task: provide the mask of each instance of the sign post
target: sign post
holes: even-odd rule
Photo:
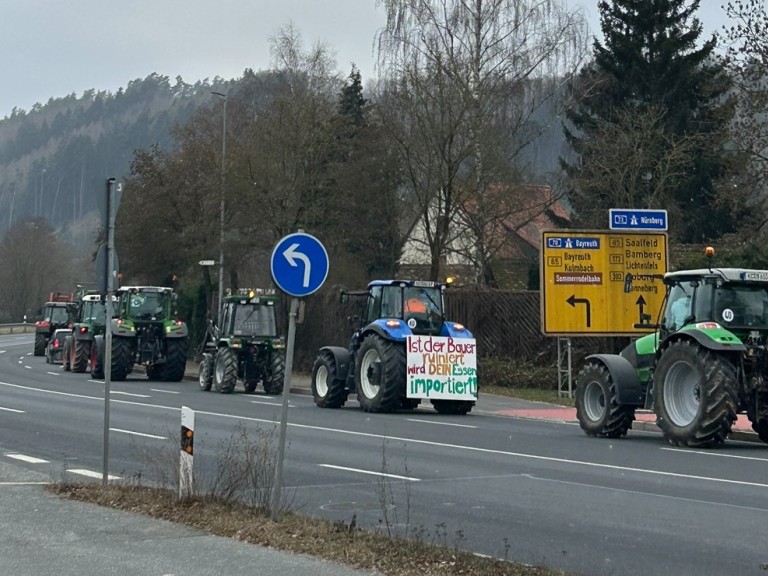
[[[312,294],[321,287],[327,277],[329,266],[327,251],[318,238],[300,231],[283,237],[274,248],[271,257],[271,273],[276,285],[284,292],[292,296],[290,305],[288,334],[286,346],[286,360],[280,425],[279,444],[271,504],[271,519],[276,522],[278,518],[282,479],[288,409],[288,397],[292,372],[296,323],[299,306],[299,298]]]
[[[621,232],[558,230],[542,232],[541,285],[541,325],[543,334],[563,336],[583,335],[608,336],[634,336],[651,331],[666,294],[662,279],[667,269],[667,237],[665,232]]]

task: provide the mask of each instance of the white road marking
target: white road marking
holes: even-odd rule
[[[111,391],[112,396],[113,395],[122,395],[141,398],[149,398],[152,396],[148,395],[138,394],[119,391]]]
[[[154,435],[121,429],[114,428],[110,428],[110,431],[118,432],[128,434],[140,436],[150,438],[163,440],[167,440],[167,437]]]
[[[0,410],[5,411],[16,413],[25,413],[23,410],[13,409],[12,408],[0,407]]]
[[[310,425],[291,423],[287,426],[294,428],[319,431],[385,440],[395,441],[472,452],[514,457],[518,458],[575,465],[591,468],[598,468],[656,476],[680,478],[708,482],[768,488],[768,484],[677,473],[657,470],[629,467],[563,458],[460,445],[408,438]],[[103,397],[96,397],[59,391],[53,391],[15,384],[0,381],[0,386],[4,386],[51,394],[94,400],[100,402],[104,401]],[[198,410],[197,413],[216,417],[262,423],[274,426],[274,420],[241,416]],[[116,399],[111,402],[179,412],[181,408]]]
[[[731,458],[749,460],[757,461],[768,462],[768,459],[748,456],[744,456],[731,454],[726,454],[713,452],[709,452],[694,450],[689,450],[678,448],[668,448],[664,447],[660,450],[666,450],[670,451],[687,453],[692,454],[696,454],[708,456],[714,456],[726,458]]]
[[[415,482],[422,481],[418,478],[410,477],[391,474],[358,469],[327,464],[319,464],[320,467],[346,471],[369,475],[384,477]]]
[[[45,373],[56,376],[60,376],[61,374],[57,372],[53,372],[49,371]]]
[[[441,425],[446,426],[450,426],[476,429],[478,426],[461,424],[454,423],[442,422],[435,420],[428,420],[412,418],[407,418],[408,421],[423,423]]]
[[[98,472],[85,469],[68,469],[67,472],[88,477],[93,478],[103,478],[102,472]],[[107,475],[108,480],[118,480],[121,478],[118,476]]]
[[[24,367],[28,369],[32,369],[32,367],[28,365],[24,365]]]
[[[249,402],[256,404],[266,405],[273,406],[282,406],[282,403],[270,402],[266,401],[252,400]],[[289,407],[294,407],[290,405],[289,403]]]
[[[6,453],[5,456],[22,461],[29,463],[35,463],[33,464],[42,463],[48,463],[49,461],[42,459],[17,453]]]
[[[150,391],[161,393],[170,394],[175,394],[177,395],[181,393],[178,391],[167,390],[157,389],[150,389]]]
[[[2,354],[6,353],[6,350],[0,350],[0,354]]]
[[[14,482],[11,481],[7,482],[0,482],[0,486],[15,486],[38,485],[46,485],[50,482],[40,482],[26,481],[22,481]]]

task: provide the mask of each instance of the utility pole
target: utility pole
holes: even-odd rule
[[[225,173],[226,145],[226,116],[227,110],[228,94],[212,91],[211,93],[223,99],[222,138],[221,164],[220,203],[220,240],[219,271],[218,305],[216,314],[217,322],[221,322],[219,316],[221,313],[223,297],[224,261],[224,240],[225,206],[225,184],[226,186]]]

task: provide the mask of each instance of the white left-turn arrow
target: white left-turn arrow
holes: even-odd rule
[[[308,256],[305,254],[296,250],[299,246],[299,243],[294,243],[286,249],[283,253],[284,256],[288,262],[292,267],[297,267],[298,263],[296,259],[300,260],[304,263],[305,271],[304,269],[303,286],[305,288],[309,287],[311,267],[311,263]]]

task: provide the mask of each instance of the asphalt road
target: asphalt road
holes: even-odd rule
[[[409,534],[484,554],[593,575],[675,574],[683,575],[763,574],[768,555],[762,534],[768,519],[768,451],[763,444],[730,441],[718,450],[679,449],[664,444],[657,433],[632,431],[625,440],[589,439],[573,424],[501,417],[515,401],[492,397],[481,399],[476,410],[466,417],[440,416],[428,408],[391,415],[372,415],[361,412],[354,402],[341,410],[319,410],[308,396],[291,394],[284,475],[287,493],[302,512],[349,522],[354,514],[358,526]],[[87,375],[66,373],[33,356],[30,336],[4,336],[0,338],[0,459],[54,479],[90,472],[100,474],[103,460],[104,386]],[[158,478],[175,470],[181,405],[195,409],[195,474],[210,479],[219,457],[242,425],[254,437],[276,431],[281,399],[258,395],[202,393],[195,382],[166,383],[149,382],[139,375],[125,382],[113,383],[110,400],[109,473],[117,477]]]

